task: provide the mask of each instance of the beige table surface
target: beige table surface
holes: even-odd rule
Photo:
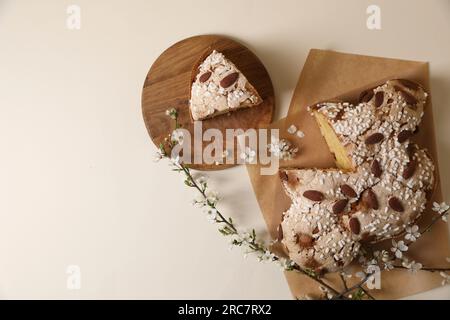
[[[277,267],[243,258],[239,249],[228,250],[228,243],[207,221],[202,212],[191,206],[192,192],[184,187],[180,176],[169,171],[165,163],[152,163],[155,149],[149,139],[142,119],[140,101],[142,84],[150,65],[165,48],[176,41],[195,34],[214,33],[230,36],[244,43],[260,57],[272,77],[277,97],[276,119],[286,114],[292,91],[309,49],[318,48],[397,58],[430,61],[433,103],[436,113],[436,127],[443,188],[446,199],[450,199],[450,132],[450,1],[316,1],[205,0],[191,1],[6,1],[0,1],[0,298],[265,298],[282,299],[291,297],[284,277]],[[239,224],[264,228],[245,168],[239,167],[209,175],[222,194],[224,211],[234,213]],[[366,9],[372,3],[381,7],[382,30],[368,30]],[[81,30],[68,30],[66,9],[71,3],[81,7]],[[68,290],[66,268],[75,264],[81,269],[81,289]],[[413,297],[450,299],[449,286]]]

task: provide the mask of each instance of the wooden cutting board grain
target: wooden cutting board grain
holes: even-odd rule
[[[241,129],[245,130],[265,126],[271,123],[274,109],[274,92],[270,76],[258,57],[243,45],[226,37],[214,35],[202,35],[185,39],[173,45],[162,53],[152,65],[144,82],[142,94],[142,108],[143,116],[149,135],[157,147],[174,130],[174,122],[166,114],[167,109],[176,108],[179,114],[178,121],[182,128],[188,129],[193,138],[193,122],[190,116],[189,108],[190,88],[192,72],[198,64],[199,60],[207,50],[214,49],[222,53],[237,66],[257,90],[264,101],[260,106],[243,109],[202,121],[203,131],[210,128],[220,129],[224,138],[226,129]],[[201,164],[190,165],[191,168],[202,170],[215,170],[222,169],[232,166],[225,164]],[[211,142],[203,142],[204,147]]]

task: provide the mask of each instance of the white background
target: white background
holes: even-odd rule
[[[211,33],[228,35],[244,43],[257,54],[266,66],[273,80],[277,97],[276,119],[286,114],[292,92],[309,49],[316,48],[431,62],[432,90],[443,188],[446,199],[450,199],[450,166],[447,159],[450,154],[450,42],[450,1],[258,1],[254,0],[150,1],[0,1],[0,298],[291,298],[285,279],[276,266],[259,263],[249,257],[246,261],[238,249],[229,252],[227,241],[206,220],[203,213],[190,205],[193,194],[183,185],[180,175],[170,172],[165,163],[152,163],[155,149],[148,136],[142,119],[140,101],[142,84],[150,66],[160,53],[174,42],[193,35]],[[240,225],[264,227],[244,166],[209,174],[223,198],[223,210],[236,217]],[[381,6],[382,30],[371,31],[366,28],[366,9],[371,3]],[[66,285],[66,267],[71,264],[80,265],[82,274],[81,290],[67,290]],[[81,7],[81,30],[75,31],[66,29],[66,7],[74,3]],[[423,298],[450,298],[450,290],[447,286],[419,296]]]

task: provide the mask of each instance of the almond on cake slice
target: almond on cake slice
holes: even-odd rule
[[[190,111],[193,120],[202,120],[243,108],[251,107],[259,105],[262,101],[262,99],[255,88],[251,85],[247,79],[237,67],[221,53],[214,50],[202,61],[194,72],[196,72],[191,86]]]

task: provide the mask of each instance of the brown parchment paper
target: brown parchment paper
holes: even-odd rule
[[[334,161],[314,119],[307,112],[306,107],[320,101],[335,100],[355,102],[361,91],[379,85],[389,79],[404,78],[418,82],[430,93],[428,63],[340,53],[331,51],[312,49],[308,55],[293,95],[287,117],[271,125],[271,128],[280,128],[280,138],[287,138],[301,149],[293,160],[280,162],[280,167],[319,168],[335,167]],[[271,236],[276,237],[276,229],[281,220],[281,214],[291,205],[290,200],[283,191],[278,175],[260,175],[260,165],[248,165],[247,169],[257,199]],[[440,286],[442,279],[438,272],[420,271],[414,274],[406,270],[397,269],[390,271],[383,271],[381,277],[381,290],[371,290],[371,294],[379,299],[395,299],[419,293]],[[431,231],[423,236],[415,243],[410,246],[407,256],[411,259],[421,262],[424,266],[437,268],[450,267],[445,258],[450,256],[450,250],[447,224],[438,221]],[[425,114],[418,134],[415,139],[418,144],[428,149],[437,167],[438,167],[433,121],[433,113],[430,95],[425,110]],[[307,294],[313,297],[321,295],[317,284],[307,277],[296,272],[284,272],[294,298],[302,297]],[[434,214],[430,208],[433,201],[442,202],[442,197],[439,179],[428,206],[418,224],[422,226],[428,223]],[[327,274],[324,279],[338,289],[342,289],[342,284],[337,274]],[[305,133],[305,137],[301,139],[294,135],[289,134],[286,129],[292,124]],[[390,248],[390,239],[380,244],[376,248]],[[349,284],[355,283],[360,279],[353,277],[348,280]],[[353,266],[354,272],[358,266]]]

